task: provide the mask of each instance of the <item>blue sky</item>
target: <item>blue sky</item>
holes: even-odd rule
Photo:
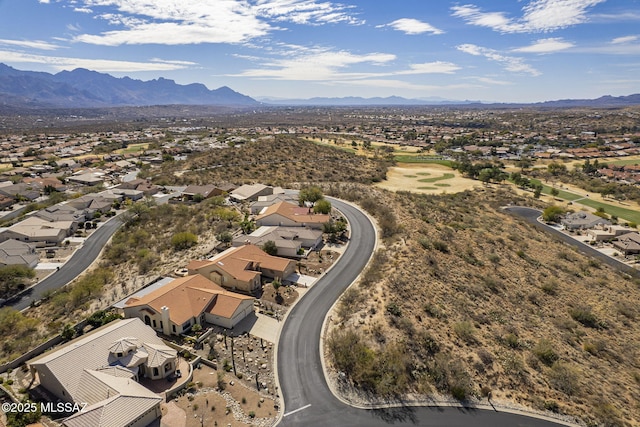
[[[402,96],[410,98],[442,97],[447,99],[510,102],[532,102],[568,98],[583,98],[640,93],[640,0],[472,0],[459,2],[444,0],[129,0],[0,0],[0,61],[19,69],[55,72],[80,67],[144,80],[165,77],[182,84],[200,82],[212,89],[225,85],[252,97],[307,98],[318,96]]]

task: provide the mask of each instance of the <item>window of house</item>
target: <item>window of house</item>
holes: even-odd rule
[[[153,370],[153,374],[154,376],[158,376],[159,375],[159,371],[157,367],[154,367]]]
[[[172,325],[172,330],[175,334],[176,332],[176,326],[174,325]]]
[[[156,328],[157,326],[155,318],[153,321],[153,327]]]

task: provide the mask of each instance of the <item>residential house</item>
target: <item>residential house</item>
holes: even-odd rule
[[[282,281],[295,272],[295,262],[287,259],[269,255],[255,245],[247,244],[242,246],[230,248],[207,261],[192,261],[187,267],[190,275],[200,274],[208,278],[215,283],[227,289],[236,290],[246,293],[254,293],[260,289],[262,276],[269,278],[277,278]]]
[[[249,185],[243,185],[237,188],[230,192],[230,199],[237,202],[248,201],[248,202],[257,201],[260,196],[265,196],[274,194],[274,190],[273,187],[268,186],[261,184],[253,184]]]
[[[286,202],[280,202],[263,210],[261,214],[256,217],[256,224],[259,226],[276,226],[299,227],[308,227],[314,229],[322,229],[324,224],[330,221],[330,215],[326,214],[314,214],[311,207],[300,207],[294,204]]]
[[[48,187],[53,189],[59,192],[63,192],[67,190],[67,186],[62,183],[58,178],[54,177],[38,177],[34,178],[28,177],[23,178],[23,182],[27,184],[31,184],[35,183],[39,188],[45,189]]]
[[[215,196],[223,194],[223,190],[214,185],[189,185],[182,193],[182,201],[193,201],[205,199]]]
[[[116,186],[113,190],[133,190],[140,191],[146,196],[152,196],[160,191],[160,187],[152,183],[148,180],[139,178],[131,181],[125,182]]]
[[[640,234],[637,232],[630,232],[622,235],[612,242],[613,247],[622,252],[625,256],[635,254],[640,254]]]
[[[264,226],[247,235],[242,235],[233,239],[233,246],[238,247],[249,243],[261,247],[268,241],[273,241],[277,247],[277,256],[292,257],[297,257],[301,248],[314,249],[322,243],[322,231],[299,227],[286,227]]]
[[[8,228],[0,231],[0,243],[10,239],[21,240],[19,241],[34,243],[38,246],[46,246],[47,244],[58,245],[67,237],[73,234],[77,228],[77,224],[73,221],[49,221],[46,219],[35,216],[31,216],[17,223]]]
[[[0,243],[0,266],[15,265],[22,265],[31,268],[35,268],[39,261],[39,256],[33,245],[13,239],[10,239]]]
[[[4,209],[8,208],[14,204],[16,202],[14,198],[1,194],[0,195],[0,209]]]
[[[86,221],[92,218],[92,214],[88,216],[86,210],[79,210],[65,203],[54,205],[40,210],[34,213],[34,216],[45,219],[52,222],[61,221],[70,221],[75,222],[75,229],[82,222]]]
[[[28,200],[32,201],[40,197],[41,193],[40,194],[41,186],[36,183],[26,184],[28,183],[18,183],[11,185],[0,187],[0,195],[3,195],[7,197],[11,197],[18,200]]]
[[[86,210],[88,217],[92,216],[97,212],[105,213],[112,209],[114,201],[123,201],[123,196],[108,191],[104,191],[99,193],[85,195],[78,198],[69,200],[65,202],[68,205],[80,210]]]
[[[66,178],[66,181],[69,182],[87,186],[96,186],[104,184],[104,178],[106,174],[103,170],[86,170],[85,171],[81,171]]]
[[[620,225],[597,225],[595,228],[587,230],[587,235],[591,236],[591,241],[610,241],[616,237],[630,232],[631,230],[629,227]]]
[[[68,427],[99,425],[145,427],[161,416],[160,403],[165,400],[137,382],[138,378],[162,379],[172,375],[176,370],[177,352],[163,343],[154,331],[138,318],[115,321],[76,339],[55,350],[43,354],[27,363],[36,381],[50,393],[62,401],[74,403],[87,403],[87,408],[61,421]]]
[[[153,328],[167,335],[176,335],[186,332],[194,325],[206,322],[227,328],[232,328],[247,316],[253,312],[254,297],[229,292],[201,275],[197,274],[176,279],[153,291],[143,296],[133,297],[126,301],[124,308],[125,318],[137,317]]]
[[[264,196],[260,196],[257,201],[250,203],[250,213],[254,215],[259,214],[262,210],[271,206],[279,202],[286,201],[286,202],[297,203],[297,197],[289,194],[283,193]]]
[[[561,219],[561,223],[566,229],[570,230],[587,229],[595,227],[597,225],[609,225],[612,223],[606,219],[585,211],[581,211],[567,214]]]

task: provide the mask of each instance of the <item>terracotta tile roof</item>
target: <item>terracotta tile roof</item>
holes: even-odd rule
[[[176,279],[164,286],[140,298],[136,301],[127,301],[126,307],[142,306],[146,305],[160,313],[163,306],[169,307],[170,311],[170,318],[173,323],[180,325],[192,318],[200,315],[210,300],[199,292],[193,292],[191,287],[215,290],[222,290],[221,287],[200,275],[193,275]]]
[[[252,297],[225,291],[217,294],[215,298],[207,309],[207,312],[214,315],[226,318],[232,318],[235,313],[243,301],[255,299]]]
[[[220,266],[226,266],[225,272],[232,269],[246,268],[251,263],[258,263],[260,268],[268,269],[276,271],[285,271],[292,261],[288,259],[269,255],[258,247],[254,245],[248,244],[239,247],[228,249],[211,260],[210,263],[216,263]],[[240,269],[235,272],[241,274]]]
[[[180,325],[192,318],[200,316],[203,312],[215,309],[217,315],[230,318],[243,300],[254,298],[227,291],[218,285],[201,275],[197,274],[176,279],[164,286],[138,299],[131,298],[124,307],[148,306],[160,313],[163,306],[169,307],[170,320],[175,324]],[[229,303],[230,307],[222,307],[222,305]],[[249,274],[260,274],[255,272],[248,271]],[[231,313],[228,317],[223,313]],[[222,295],[224,299],[217,299]]]
[[[325,214],[317,214],[309,213],[311,209],[304,207],[300,207],[294,204],[283,201],[275,204],[269,207],[260,215],[255,219],[258,221],[266,217],[274,214],[278,214],[293,221],[300,223],[325,223],[330,220],[330,216]]]
[[[189,264],[185,267],[189,270],[196,270],[206,265],[207,265],[211,264],[209,260],[193,260],[189,262]]]

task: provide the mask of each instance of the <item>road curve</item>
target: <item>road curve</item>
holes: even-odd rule
[[[543,212],[536,209],[517,206],[512,206],[504,208],[504,210],[522,217],[528,222],[543,230],[552,234],[557,237],[565,243],[575,247],[580,251],[589,256],[596,258],[614,268],[636,277],[640,277],[640,272],[636,269],[616,259],[606,255],[593,248],[550,226],[537,220]]]
[[[40,301],[46,292],[57,290],[77,277],[85,271],[99,255],[102,249],[110,238],[122,224],[121,218],[118,216],[112,218],[99,227],[88,237],[80,248],[76,250],[70,259],[58,270],[19,295],[17,300],[16,297],[5,304],[17,310],[22,310],[30,306],[33,301]]]
[[[382,409],[360,409],[349,406],[336,398],[328,387],[320,359],[320,338],[322,325],[327,312],[348,286],[355,280],[366,264],[375,247],[375,229],[367,217],[355,207],[331,198],[331,203],[348,219],[351,229],[351,242],[337,263],[307,293],[290,311],[282,328],[277,349],[277,372],[284,404],[284,415],[280,421],[279,426],[384,426],[391,425],[452,426],[469,426],[505,427],[517,426],[548,427],[561,425],[553,422],[510,413],[468,408],[444,407],[409,407]]]

